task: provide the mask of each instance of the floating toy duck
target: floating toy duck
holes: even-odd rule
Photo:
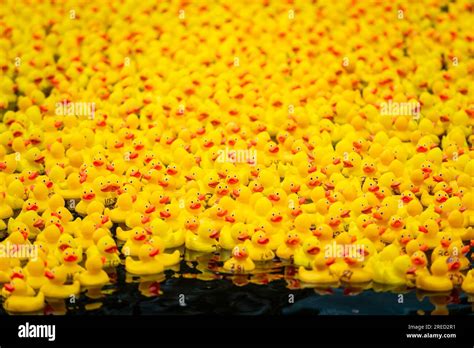
[[[276,255],[281,258],[284,259],[293,259],[294,256],[296,252],[301,245],[301,240],[297,232],[291,232],[291,231],[286,234],[284,241],[285,242],[281,244],[276,251]]]
[[[267,261],[271,260],[276,256],[272,250],[269,246],[270,239],[265,231],[260,230],[255,232],[252,236],[250,241],[247,239],[246,244],[249,254],[250,258],[254,261]]]
[[[428,291],[439,292],[451,291],[453,287],[452,283],[448,276],[448,265],[446,257],[439,257],[432,263],[431,268],[431,274],[425,275],[419,275],[416,284],[417,288]]]
[[[298,278],[302,281],[306,283],[321,284],[333,284],[338,282],[338,278],[330,272],[329,266],[335,262],[334,258],[327,258],[321,253],[315,257],[313,261],[311,270],[307,270],[304,266],[300,266],[298,270]]]
[[[45,283],[47,279],[44,274],[45,270],[45,263],[42,259],[38,258],[35,260],[30,260],[25,267],[25,271],[27,284],[36,290],[40,289]]]
[[[47,270],[44,275],[48,278],[48,282],[41,287],[40,292],[44,293],[44,296],[48,298],[66,299],[72,296],[78,296],[80,292],[80,284],[76,279],[70,285],[66,285],[67,277],[66,269],[57,267],[51,270]]]
[[[44,295],[42,291],[39,291],[36,295],[31,292],[30,288],[23,279],[17,279],[12,280],[11,282],[4,285],[4,289],[7,293],[7,297],[3,304],[4,309],[8,312],[19,313],[23,313],[36,312],[41,310],[45,307]]]
[[[131,257],[127,257],[125,261],[125,268],[129,273],[137,275],[148,275],[161,273],[164,271],[164,267],[162,263],[154,258],[159,254],[159,249],[154,248],[151,244],[148,243],[141,245],[137,254],[139,259],[138,261],[133,260]]]
[[[251,237],[248,231],[248,227],[243,223],[237,223],[231,226],[226,226],[221,230],[219,238],[219,244],[222,248],[227,250],[231,250],[238,244],[244,243],[248,239]]]
[[[85,270],[77,275],[76,279],[80,282],[81,286],[88,287],[101,287],[106,284],[110,281],[108,274],[103,270],[103,261],[101,257],[97,254],[90,257],[86,260],[85,266]]]
[[[467,274],[462,284],[462,288],[466,293],[473,294],[474,292],[474,270],[470,270]]]
[[[62,264],[57,268],[65,272],[68,277],[73,276],[77,273],[83,272],[84,271],[83,267],[79,266],[78,264],[80,257],[79,259],[78,252],[74,248],[68,247],[62,252],[61,259],[60,259]],[[82,256],[82,251],[81,253],[81,258]]]
[[[122,248],[122,253],[127,256],[138,256],[139,251],[143,244],[145,244],[148,238],[148,235],[145,229],[140,227],[136,227],[131,231],[129,239],[125,243]]]
[[[253,271],[255,268],[255,264],[249,256],[247,249],[244,245],[236,245],[232,251],[232,258],[225,262],[223,268],[227,271],[234,273],[244,273]]]
[[[180,251],[178,250],[173,251],[171,254],[163,252],[165,251],[165,246],[164,242],[157,237],[153,237],[147,242],[150,244],[156,249],[159,251],[155,257],[158,261],[162,263],[164,267],[169,267],[178,264],[180,261]]]
[[[441,237],[439,234],[439,227],[436,221],[432,219],[427,219],[423,225],[420,225],[418,229],[421,233],[417,239],[421,244],[427,245],[428,249],[434,249],[439,245]]]
[[[108,235],[103,235],[97,242],[97,244],[92,246],[88,249],[87,248],[86,254],[88,258],[92,257],[94,255],[99,255],[105,259],[104,267],[117,267],[120,263],[120,259],[118,255],[118,249],[116,244],[113,238]]]
[[[186,248],[191,250],[203,252],[213,252],[217,250],[218,246],[219,230],[215,229],[211,221],[206,219],[200,222],[200,225],[198,229],[197,235],[189,235],[185,236],[188,238],[185,242]]]
[[[186,230],[182,227],[175,231],[173,231],[171,227],[166,223],[166,221],[160,218],[155,218],[150,224],[150,230],[153,235],[159,237],[165,244],[165,248],[176,248],[181,246],[185,243]]]
[[[318,254],[322,251],[321,246],[319,239],[313,236],[310,236],[305,239],[300,247],[296,251],[294,255],[294,264],[300,266],[307,268],[311,268],[315,258]]]

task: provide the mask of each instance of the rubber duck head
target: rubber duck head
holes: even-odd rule
[[[304,239],[302,246],[304,253],[308,254],[309,255],[314,256],[319,254],[321,250],[321,247],[320,240],[314,236],[307,237],[309,238]]]
[[[24,213],[23,212],[22,219],[24,223],[31,228],[35,228],[42,229],[44,228],[45,224],[44,220],[38,215],[36,211],[31,210]]]
[[[13,278],[10,282],[5,284],[3,289],[7,291],[6,292],[7,296],[15,295],[16,296],[27,296],[28,292],[27,282],[23,279],[17,278]]]
[[[96,245],[99,251],[102,255],[111,255],[119,252],[116,244],[113,238],[108,235],[104,235],[98,240]]]
[[[62,233],[58,239],[57,246],[58,249],[62,252],[69,248],[72,248],[76,246],[75,244],[74,237],[71,235],[67,233]]]
[[[441,248],[442,247],[446,249],[450,246],[454,239],[452,234],[448,232],[443,232],[440,241]]]
[[[166,205],[161,209],[159,213],[161,218],[166,220],[170,220],[175,219],[179,216],[180,210],[178,202],[174,201],[170,202],[172,203]]]
[[[148,238],[148,235],[145,229],[141,227],[134,227],[131,231],[129,239],[134,243],[136,243],[141,244],[146,242]]]
[[[284,243],[290,248],[296,248],[300,246],[302,242],[302,241],[299,234],[295,231],[289,231],[291,232],[287,232],[284,239]]]
[[[243,260],[247,259],[249,255],[247,249],[244,245],[238,245],[233,248],[232,253],[233,258],[237,259],[238,260]]]
[[[402,217],[397,215],[393,215],[395,216],[390,217],[389,223],[390,227],[391,228],[395,230],[402,230],[405,225],[404,221]]]
[[[416,239],[411,239],[406,245],[406,253],[411,256],[413,253],[419,250],[425,252],[428,250],[428,246],[426,244],[422,244],[421,242]]]
[[[198,234],[200,238],[204,239],[209,241],[218,239],[219,235],[219,230],[214,227],[213,223],[209,220],[205,219],[206,220],[201,220],[200,223],[198,230]]]
[[[424,224],[420,225],[418,229],[419,231],[420,232],[426,234],[430,236],[435,236],[438,234],[439,230],[439,226],[437,222],[433,219],[427,219]]]
[[[411,263],[413,267],[412,271],[417,270],[415,269],[426,267],[428,264],[428,260],[425,254],[422,250],[414,251],[410,258],[411,262]],[[406,273],[410,273],[412,272],[408,272]]]
[[[51,270],[46,270],[45,273],[46,278],[48,278],[50,282],[56,285],[60,286],[64,284],[66,282],[67,278],[67,270],[61,267],[56,267]]]
[[[243,223],[237,223],[232,226],[231,231],[231,235],[233,239],[239,243],[242,243],[251,238],[251,235],[247,226]]]
[[[192,215],[188,215],[186,219],[184,221],[184,225],[186,229],[191,231],[193,232],[197,231],[197,229],[199,226],[199,222],[198,218]]]
[[[79,255],[78,257],[78,252],[74,249],[70,247],[68,248],[66,248],[62,253],[62,262],[65,264],[77,264],[80,260]]]
[[[254,245],[260,247],[265,247],[270,241],[270,240],[267,234],[264,230],[258,230],[252,235],[251,240],[253,244]]]
[[[140,261],[145,262],[153,260],[155,256],[156,256],[160,253],[160,249],[156,248],[151,244],[150,243],[146,243],[140,247],[138,254]]]

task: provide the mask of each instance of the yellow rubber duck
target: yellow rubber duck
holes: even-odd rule
[[[7,195],[5,191],[1,191],[3,192],[0,192],[0,219],[5,219],[9,218],[13,215],[13,211],[9,204],[8,206],[6,199],[7,197]]]
[[[179,263],[181,258],[180,259],[180,255],[181,255],[179,250],[175,250],[173,253],[169,254],[164,252],[165,250],[165,245],[163,241],[158,237],[153,237],[147,242],[151,245],[156,249],[158,250],[158,252],[154,259],[156,259],[163,264],[164,267],[169,267]]]
[[[335,275],[330,272],[329,266],[335,262],[334,258],[326,258],[323,253],[319,253],[314,259],[310,270],[307,270],[305,266],[300,266],[298,270],[298,279],[306,283],[321,284],[330,284],[337,283],[338,279]]]
[[[118,253],[118,249],[116,244],[113,238],[108,235],[101,236],[96,245],[94,245],[87,249],[86,254],[88,259],[94,255],[99,255],[105,259],[104,267],[117,267],[120,263],[120,259]]]
[[[234,247],[232,251],[232,258],[226,261],[223,266],[224,270],[228,271],[232,273],[245,273],[253,271],[255,268],[255,264],[249,256],[249,254],[245,245],[241,244]]]
[[[94,202],[99,203],[95,201],[95,199],[96,195],[91,185],[84,185],[82,192],[81,199],[81,201],[76,205],[75,210],[78,214],[82,215],[86,215],[88,212],[89,205],[93,205]]]
[[[425,275],[419,275],[416,284],[417,288],[428,291],[439,292],[451,291],[453,289],[453,285],[451,281],[448,276],[448,265],[446,257],[439,257],[432,263],[431,268],[431,274]]]
[[[470,294],[474,294],[474,270],[470,270],[467,274],[462,284],[462,290]]]
[[[424,224],[419,226],[418,230],[422,233],[416,238],[421,244],[427,245],[428,249],[434,249],[439,245],[441,238],[439,234],[439,227],[436,221],[432,219],[427,219]]]
[[[239,244],[244,243],[248,239],[252,237],[249,234],[247,225],[243,223],[239,222],[231,226],[227,225],[220,231],[219,242],[220,247],[227,250],[233,250],[234,247]]]
[[[124,223],[127,217],[133,210],[133,201],[131,193],[124,193],[117,197],[116,208],[112,209],[109,214],[111,220],[116,223]]]
[[[140,227],[135,227],[131,232],[129,238],[123,246],[121,251],[124,255],[129,256],[138,256],[140,248],[147,242],[148,235],[145,229]]]
[[[82,286],[87,287],[101,287],[110,281],[108,274],[103,270],[104,261],[103,263],[102,257],[97,254],[90,257],[86,260],[85,266],[85,270],[77,275],[76,278]]]
[[[77,273],[83,272],[84,268],[78,265],[79,260],[78,251],[68,246],[62,253],[60,260],[61,264],[58,268],[61,272],[65,272],[67,276],[73,276]],[[82,252],[81,255],[82,258]]]
[[[45,276],[45,263],[42,259],[38,258],[35,260],[30,260],[25,267],[25,271],[27,284],[36,290],[41,288],[47,280]]]
[[[81,221],[80,225],[80,229],[75,241],[82,249],[82,250],[86,250],[93,245],[94,245],[93,235],[96,228],[94,223],[90,220],[85,220],[85,219]]]
[[[66,285],[67,278],[67,274],[64,268],[57,267],[53,269],[45,271],[45,275],[49,280],[41,287],[40,292],[44,293],[45,297],[50,298],[67,299],[73,296],[78,296],[80,292],[80,284],[76,279],[70,285]]]
[[[277,248],[276,253],[277,256],[283,259],[293,259],[294,256],[296,252],[301,245],[302,242],[300,237],[298,233],[294,231],[291,231],[285,234],[284,242]]]
[[[165,244],[165,248],[175,248],[179,247],[183,245],[185,241],[185,237],[186,233],[184,228],[180,228],[175,231],[168,225],[166,221],[160,218],[154,218],[150,224],[150,229],[153,235],[158,237],[163,240]]]
[[[321,244],[318,238],[312,236],[309,237],[305,238],[302,244],[296,251],[294,254],[294,264],[300,266],[307,268],[311,268],[314,261],[315,257],[317,257],[321,251]]]
[[[147,243],[142,245],[141,246],[137,254],[139,259],[138,261],[133,260],[131,257],[127,257],[125,261],[125,267],[126,271],[132,274],[139,275],[148,275],[162,273],[164,270],[164,265],[154,257],[158,256],[159,250],[154,248],[151,244]]]
[[[348,256],[344,258],[344,262],[348,265],[347,269],[343,271],[340,277],[340,280],[347,283],[363,283],[370,282],[373,276],[372,272],[369,267],[365,266],[364,262],[358,258],[352,256]]]
[[[203,252],[213,252],[217,250],[219,246],[218,247],[219,230],[214,229],[214,223],[207,219],[202,221],[201,220],[198,230],[197,235],[186,235],[187,239],[186,238],[185,244],[186,248],[191,250]]]
[[[250,241],[247,239],[246,244],[249,254],[250,258],[254,261],[267,261],[271,260],[276,256],[272,250],[269,246],[270,239],[265,231],[260,230],[255,232],[252,236]]]
[[[36,295],[26,283],[23,279],[13,279],[11,282],[4,285],[4,289],[7,294],[7,297],[3,304],[4,309],[8,312],[19,313],[24,313],[35,312],[39,311],[43,309],[45,305],[45,300],[43,292],[39,291]]]

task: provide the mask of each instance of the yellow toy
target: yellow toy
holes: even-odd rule
[[[307,268],[311,268],[315,258],[321,251],[321,245],[320,240],[313,236],[310,236],[305,239],[300,247],[296,251],[294,254],[294,264],[300,266]],[[324,249],[323,252],[324,254]]]
[[[109,282],[109,277],[107,273],[103,269],[104,264],[102,258],[97,254],[90,257],[86,260],[85,266],[86,270],[76,275],[76,278],[82,286],[87,287],[101,287]]]
[[[117,267],[120,263],[120,259],[118,255],[118,249],[116,244],[113,238],[107,235],[103,235],[98,241],[96,245],[91,246],[86,252],[86,253],[88,259],[94,255],[98,255],[105,259],[104,267]]]
[[[150,244],[147,243],[142,245],[139,249],[138,254],[139,261],[134,261],[131,257],[127,257],[125,261],[125,269],[130,273],[136,275],[148,275],[162,273],[164,270],[164,265],[154,257],[158,255],[159,250],[155,248]]]
[[[439,257],[432,263],[431,268],[431,274],[421,275],[418,276],[416,286],[420,289],[428,291],[439,292],[451,291],[453,287],[452,283],[448,276],[448,266],[446,257]]]
[[[153,237],[147,242],[151,245],[156,249],[158,250],[157,254],[155,257],[158,261],[162,263],[164,267],[167,267],[172,266],[179,263],[180,261],[180,252],[179,250],[175,250],[172,254],[164,253],[165,249],[165,245],[163,241],[158,238],[160,237]]]
[[[246,242],[246,246],[249,253],[250,258],[254,261],[267,261],[271,260],[276,256],[272,250],[269,246],[270,239],[267,235],[263,230],[259,230],[253,234],[250,241],[248,239]]]
[[[438,246],[440,242],[441,236],[439,236],[439,227],[436,221],[432,219],[427,219],[424,224],[419,226],[418,230],[422,233],[417,239],[421,243],[425,245],[430,249],[434,249]]]
[[[7,297],[3,304],[4,309],[8,312],[27,313],[31,312],[35,312],[43,309],[45,305],[43,292],[39,291],[36,295],[33,293],[31,291],[24,280],[20,279],[14,279],[9,283],[4,285],[4,289],[7,293]]]
[[[473,294],[474,292],[474,270],[470,270],[467,274],[462,284],[462,288],[466,293]]]
[[[348,256],[344,258],[344,262],[348,265],[347,269],[343,271],[340,277],[340,280],[347,283],[363,283],[371,281],[373,276],[372,272],[369,267],[366,267],[364,263],[361,259],[352,256]]]
[[[227,225],[221,230],[219,238],[219,244],[222,248],[227,250],[231,250],[238,244],[243,243],[250,238],[247,226],[243,223],[239,222],[230,226]]]
[[[153,235],[158,237],[163,240],[165,244],[165,248],[175,248],[179,247],[183,245],[185,241],[185,237],[186,233],[184,228],[180,228],[175,231],[163,220],[159,218],[155,218],[150,224],[150,229]]]
[[[135,227],[131,232],[129,238],[123,246],[121,251],[124,255],[129,256],[138,256],[140,250],[143,245],[147,241],[148,237],[146,230],[140,227]]]
[[[186,235],[187,238],[185,242],[186,248],[191,250],[203,252],[211,252],[216,251],[218,247],[218,243],[219,231],[213,228],[213,223],[209,220],[200,221],[200,225],[198,229],[197,235]]]
[[[9,218],[13,215],[13,211],[11,207],[7,204],[6,199],[6,192],[0,192],[0,219],[5,219]]]
[[[67,276],[66,269],[57,267],[53,269],[45,271],[45,275],[49,280],[41,287],[40,292],[42,292],[46,298],[51,298],[66,299],[72,296],[78,296],[80,292],[80,284],[76,279],[70,285],[66,285]]]
[[[36,290],[41,288],[47,280],[45,276],[45,263],[42,259],[38,258],[35,260],[30,260],[25,267],[25,271],[27,284]]]
[[[116,208],[112,209],[109,214],[112,221],[116,223],[124,223],[127,217],[133,210],[133,202],[132,195],[128,193],[123,193],[117,198]]]
[[[67,276],[72,276],[85,270],[82,267],[78,265],[79,259],[78,252],[74,249],[70,247],[68,247],[62,252],[61,259],[60,259],[62,264],[58,267],[60,270],[65,272]]]
[[[286,259],[291,259],[295,256],[294,255],[298,249],[301,245],[301,240],[297,232],[288,232],[285,237],[284,242],[284,243],[279,246],[276,252],[276,255],[281,258]]]
[[[226,261],[223,266],[225,270],[234,273],[244,273],[253,271],[255,268],[255,264],[249,256],[247,249],[244,245],[237,245],[232,251],[232,258]]]
[[[302,281],[306,283],[323,284],[332,284],[338,282],[338,278],[330,272],[329,266],[335,262],[334,258],[327,258],[321,253],[315,257],[311,266],[312,268],[311,270],[307,270],[304,266],[300,266],[298,272],[298,278]]]

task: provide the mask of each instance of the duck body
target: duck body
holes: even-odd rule
[[[110,281],[109,277],[106,272],[102,269],[103,263],[101,257],[96,255],[86,260],[86,270],[82,272],[77,276],[77,280],[80,282],[81,286],[90,287],[101,287]]]
[[[435,292],[444,292],[453,290],[453,285],[448,275],[448,266],[445,257],[440,257],[435,260],[431,266],[431,274],[418,275],[416,287],[426,291]]]
[[[40,290],[36,296],[10,295],[5,301],[3,305],[4,309],[8,312],[17,313],[24,313],[35,312],[39,311],[43,309],[45,305],[45,295]]]

